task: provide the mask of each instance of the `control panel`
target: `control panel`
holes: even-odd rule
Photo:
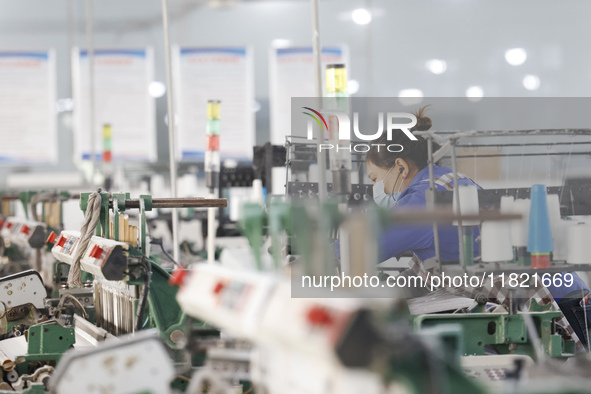
[[[55,238],[54,242],[54,246],[52,248],[52,253],[54,257],[57,260],[71,265],[73,260],[75,250],[77,248],[80,237],[80,232],[76,231],[62,231],[59,236],[55,237],[50,236],[50,238]]]
[[[33,248],[40,248],[44,246],[46,237],[46,224],[40,222],[30,221],[25,219],[13,217],[10,217],[0,222],[0,234],[5,238],[16,244],[21,245],[29,246]]]
[[[300,200],[313,198],[314,199],[318,199],[318,183],[310,182],[288,182],[287,193],[294,200]],[[351,187],[351,193],[348,193],[345,197],[348,203],[352,205],[359,204],[372,200],[373,196],[373,190],[372,185],[367,184],[353,184]],[[327,186],[328,198],[333,197],[332,188],[332,184],[328,182]]]
[[[203,320],[217,327],[231,330],[240,337],[251,338],[257,330],[263,310],[276,283],[276,279],[270,275],[259,274],[233,270],[218,266],[200,264],[194,267],[184,284],[178,292],[177,299],[183,310],[189,315]]]
[[[127,267],[127,253],[129,245],[123,242],[111,240],[96,236],[93,236],[81,259],[81,266],[83,270],[95,276],[109,280],[121,280],[125,278]],[[72,265],[75,252],[79,245],[80,239],[80,233],[76,231],[62,231],[59,237],[50,237],[49,242],[54,238],[54,245],[52,249],[52,253],[57,260]]]

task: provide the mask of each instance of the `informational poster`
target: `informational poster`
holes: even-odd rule
[[[185,161],[203,161],[206,140],[207,100],[221,100],[220,154],[222,158],[251,159],[255,142],[254,83],[254,72],[252,50],[247,47],[177,47],[173,49],[175,73],[175,101],[177,116],[177,141],[176,145],[178,158]]]
[[[0,51],[0,138],[2,142],[0,146],[0,164],[32,164],[55,163],[58,159],[56,112],[56,77],[55,54],[52,49],[42,51]]]
[[[94,51],[94,147],[97,160],[101,160],[103,149],[103,126],[107,124],[111,125],[112,135],[112,161],[156,161],[156,154],[155,103],[154,98],[150,96],[148,88],[154,77],[154,66],[153,51],[150,47],[140,49],[98,49]],[[88,160],[91,156],[90,98],[89,93],[89,64],[87,51],[74,48],[73,53],[72,66],[73,84],[75,160]]]
[[[315,75],[313,63],[313,47],[284,47],[282,48],[271,48],[269,70],[271,134],[271,143],[279,145],[284,145],[286,141],[286,136],[290,135],[291,121],[291,97],[316,97]],[[323,92],[325,92],[325,68],[327,64],[343,63],[348,66],[348,48],[342,44],[341,46],[325,46],[322,50],[322,70]]]

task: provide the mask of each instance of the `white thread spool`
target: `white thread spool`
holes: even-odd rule
[[[272,167],[272,190],[266,192],[272,192],[272,195],[286,195],[286,190],[287,168],[285,167]]]
[[[577,225],[577,222],[564,220],[560,220],[556,226],[556,232],[553,231],[554,244],[553,259],[554,260],[566,261],[568,256],[569,244],[569,236],[570,228]]]
[[[504,262],[513,260],[513,249],[511,240],[510,223],[507,221],[483,221],[481,228],[481,258],[483,262]]]
[[[548,211],[550,220],[553,237],[555,244],[558,237],[558,233],[559,229],[558,228],[561,218],[559,196],[556,194],[548,194],[547,199]]]
[[[318,183],[319,181],[319,168],[317,163],[313,163],[309,165],[308,176],[308,182]]]
[[[462,215],[479,215],[478,188],[474,185],[461,185],[454,189],[453,204],[453,209],[454,213]],[[462,226],[475,226],[480,224],[480,221],[476,220],[462,220]],[[455,192],[459,193],[459,200],[460,208],[458,213],[455,196]],[[457,226],[459,222],[454,221],[453,225]]]
[[[500,202],[500,212],[503,214],[509,214],[513,212],[514,199],[513,196],[502,196]]]
[[[574,225],[569,228],[567,262],[570,264],[591,264],[591,224],[583,223],[581,222]]]
[[[253,180],[251,201],[257,204],[264,205],[264,198],[263,191],[262,180],[258,179]]]
[[[529,199],[516,199],[513,205],[513,212],[516,214],[520,214],[523,218],[514,220],[511,223],[511,229],[512,245],[516,247],[523,247],[527,246],[528,241],[529,225],[529,217],[530,205],[531,203]]]

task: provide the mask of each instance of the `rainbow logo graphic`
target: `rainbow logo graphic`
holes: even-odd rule
[[[326,121],[322,115],[317,111],[309,107],[301,107],[312,112],[318,116],[319,117],[314,116],[314,115],[308,112],[302,112],[302,113],[307,115],[314,119],[318,124],[318,126],[319,124],[321,131],[323,127],[321,121],[320,123],[320,119],[321,119],[327,131],[328,129],[327,123]]]

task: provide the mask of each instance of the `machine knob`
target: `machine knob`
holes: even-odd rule
[[[169,279],[169,284],[173,286],[180,286],[183,284],[186,277],[186,270],[181,268],[177,267],[172,273]]]
[[[323,307],[318,306],[314,306],[308,311],[307,315],[307,319],[310,324],[316,326],[324,326],[332,324],[333,320],[329,312]]]
[[[218,282],[214,288],[213,292],[214,294],[218,294],[224,289],[225,285],[224,283],[220,282]]]
[[[97,245],[94,245],[89,254],[89,257],[98,259],[99,258],[102,256],[103,250],[102,248]]]
[[[49,235],[46,241],[46,243],[55,243],[55,241],[57,237],[57,235],[52,231]]]
[[[61,235],[60,236],[60,237],[57,242],[57,246],[59,247],[63,247],[64,246],[66,241],[67,241],[67,238]]]

